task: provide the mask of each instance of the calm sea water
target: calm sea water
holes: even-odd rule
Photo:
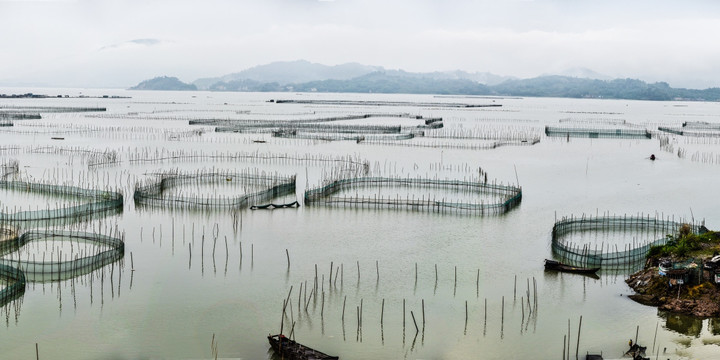
[[[87,276],[61,282],[29,283],[21,302],[5,306],[0,338],[4,358],[32,358],[38,343],[40,358],[107,359],[167,358],[214,358],[212,348],[216,345],[218,358],[262,359],[271,357],[265,336],[294,328],[296,340],[345,359],[561,358],[569,325],[571,354],[602,351],[606,358],[619,358],[639,327],[638,341],[669,359],[710,359],[720,357],[720,329],[716,322],[668,315],[630,300],[624,272],[601,271],[599,279],[543,271],[543,258],[551,258],[550,233],[556,217],[587,214],[647,214],[705,221],[711,230],[720,224],[717,206],[720,164],[696,160],[720,150],[713,140],[672,139],[673,153],[662,151],[658,139],[589,139],[544,137],[543,126],[601,126],[624,122],[651,129],[694,121],[719,122],[720,104],[610,100],[439,98],[415,95],[284,94],[184,92],[132,92],[120,90],[31,89],[35,93],[132,96],[128,99],[32,99],[0,100],[0,106],[106,106],[104,113],[43,113],[43,119],[16,121],[14,127],[0,128],[0,160],[17,159],[22,177],[76,184],[103,184],[123,191],[127,203],[122,213],[71,227],[101,231],[115,228],[125,233],[125,259]],[[462,179],[476,178],[480,167],[493,181],[523,185],[522,205],[504,215],[486,216],[429,213],[409,210],[311,207],[262,211],[242,210],[236,218],[225,210],[203,211],[137,208],[132,201],[133,186],[158,171],[243,170],[298,176],[298,194],[279,201],[301,200],[301,192],[333,174],[330,166],[316,163],[266,163],[249,160],[188,160],[129,164],[127,154],[154,155],[163,149],[190,152],[252,152],[298,156],[349,156],[368,161],[373,175]],[[537,134],[541,141],[534,146],[508,146],[485,150],[280,139],[261,134],[213,133],[211,127],[188,126],[188,119],[235,119],[280,120],[348,115],[360,113],[401,113],[444,118],[445,130],[466,133],[496,132]],[[344,106],[267,103],[277,98],[502,104],[502,107],[465,109],[405,106]],[[122,159],[119,164],[90,168],[77,150],[116,150]],[[238,188],[186,187],[174,191],[189,194],[238,193]],[[297,290],[313,284],[317,265],[319,295],[308,300]],[[0,206],[24,206],[22,192],[0,198]],[[416,121],[386,118],[373,123],[417,125]],[[288,316],[282,320],[282,304],[292,286]],[[531,314],[527,304],[528,289],[533,303],[536,283],[537,309]],[[599,236],[601,241],[628,243],[633,239]],[[30,198],[33,208],[57,201]],[[200,136],[186,134],[197,128],[209,130]],[[677,156],[679,147],[687,150],[684,159]],[[44,145],[56,150],[37,153]],[[414,190],[399,190],[402,197]],[[362,327],[357,326],[362,306]]]

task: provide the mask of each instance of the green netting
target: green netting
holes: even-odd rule
[[[85,217],[92,214],[108,211],[118,210],[122,210],[123,204],[123,195],[117,192],[82,188],[71,186],[45,184],[20,181],[0,181],[0,188],[21,191],[40,193],[70,197],[78,199],[78,203],[54,209],[30,210],[23,211],[22,208],[18,211],[10,212],[11,209],[6,208],[0,211],[0,221],[11,222],[19,222],[43,220]]]
[[[134,194],[135,205],[145,205],[159,207],[192,208],[245,208],[251,205],[266,202],[274,198],[295,193],[295,176],[285,176],[230,172],[209,172],[183,173],[174,172],[158,174],[159,180],[152,179],[145,184],[137,184]],[[197,185],[225,181],[240,181],[244,183],[263,187],[264,189],[253,193],[236,196],[183,196],[166,194],[165,191],[171,188],[183,185]]]
[[[700,127],[680,128],[662,127],[658,127],[658,130],[664,132],[682,136],[697,137],[720,137],[720,129],[716,127],[706,126],[708,127]]]
[[[54,230],[34,230],[23,233],[17,240],[18,249],[31,242],[48,240],[68,242],[75,244],[88,243],[96,245],[97,253],[87,254],[77,251],[66,254],[60,253],[43,253],[41,260],[35,257],[22,259],[18,252],[17,258],[10,254],[0,259],[0,265],[13,267],[21,270],[28,281],[39,282],[65,280],[89,273],[103,266],[121,259],[124,255],[124,242],[120,236],[111,236],[91,233]]]
[[[96,112],[100,111],[103,112],[107,109],[103,107],[55,107],[47,106],[49,107],[39,106],[12,106],[6,105],[4,106],[0,106],[0,110],[7,110],[15,112],[28,112],[51,113],[64,113],[87,112]]]
[[[0,224],[0,256],[3,255],[17,243],[18,235],[18,229],[15,227],[10,225]]]
[[[667,242],[666,234],[677,234],[680,227],[688,223],[665,219],[660,219],[648,216],[623,216],[575,217],[565,217],[555,223],[552,232],[552,252],[564,261],[573,265],[599,267],[607,266],[616,267],[633,266],[644,261],[648,252],[652,246],[663,245]],[[642,243],[634,242],[623,246],[623,248],[613,247],[609,244],[576,244],[566,241],[565,236],[575,232],[590,231],[623,231],[628,230],[651,232],[657,235],[657,240]],[[700,227],[696,225],[692,225],[693,232],[697,232]]]
[[[330,117],[314,118],[300,118],[289,120],[284,120],[276,119],[270,120],[266,119],[260,120],[244,119],[240,120],[224,119],[197,119],[189,120],[189,125],[212,125],[224,127],[256,127],[260,128],[269,127],[283,127],[303,124],[305,125],[341,121],[358,120],[374,118],[401,118],[417,120],[423,120],[425,125],[440,122],[444,119],[437,117],[426,118],[420,115],[412,115],[405,113],[373,113],[371,114],[362,114]]]
[[[323,125],[312,123],[298,123],[276,122],[269,122],[265,124],[249,124],[230,126],[220,126],[215,129],[216,132],[257,132],[264,129],[267,132],[274,131],[300,131],[314,133],[359,133],[382,134],[392,134],[401,132],[401,126],[365,125]]]
[[[716,123],[712,123],[699,121],[687,121],[682,124],[683,128],[699,130],[720,130],[720,124]]]
[[[420,211],[461,213],[479,215],[505,213],[519,204],[522,198],[522,191],[520,187],[476,182],[449,180],[384,178],[380,177],[362,177],[334,181],[322,187],[305,191],[304,200],[306,205],[344,206],[349,207],[374,208],[407,209]],[[464,191],[499,195],[503,201],[494,203],[475,203],[451,202],[427,198],[388,197],[388,198],[373,196],[339,197],[331,196],[343,190],[361,187],[379,187],[385,185],[395,185],[429,188],[464,190]]]
[[[31,114],[20,112],[9,112],[3,111],[1,112],[0,113],[0,120],[19,120],[36,119],[40,119],[42,118],[40,114]]]
[[[336,140],[353,140],[360,141],[367,137],[389,137],[395,140],[406,140],[414,137],[412,131],[421,128],[437,128],[442,127],[442,118],[430,118],[426,119],[421,116],[405,114],[362,114],[312,119],[278,120],[201,120],[191,121],[190,124],[220,125],[214,131],[219,132],[252,133],[266,132],[271,133],[276,137],[298,139],[331,141]],[[367,119],[381,117],[403,118],[417,120],[424,120],[423,124],[408,128],[404,128],[400,126],[376,125],[326,124],[331,122]]]
[[[0,263],[0,308],[4,307],[9,302],[16,299],[24,294],[26,282],[25,274],[18,268]]]
[[[545,126],[545,134],[550,137],[569,137],[592,138],[624,138],[628,139],[637,138],[651,138],[651,133],[644,129],[639,129],[617,128],[612,129],[604,128],[581,128],[563,127]]]

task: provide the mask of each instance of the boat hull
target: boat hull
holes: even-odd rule
[[[553,260],[549,260],[545,259],[545,270],[553,270],[572,273],[587,274],[594,274],[601,269],[598,267],[596,268],[578,267],[567,265]]]
[[[285,360],[336,360],[340,357],[328,355],[301,344],[289,339],[280,333],[276,335],[268,335],[268,340],[273,350]]]

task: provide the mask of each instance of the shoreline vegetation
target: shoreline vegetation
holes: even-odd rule
[[[668,235],[668,241],[666,245],[652,247],[648,254],[645,268],[629,276],[626,282],[636,293],[628,297],[641,304],[656,307],[660,310],[691,315],[702,318],[716,317],[720,316],[720,288],[718,287],[716,273],[720,270],[717,266],[715,257],[720,251],[720,233],[703,228],[699,234],[692,233],[689,226],[683,225],[677,236]]]

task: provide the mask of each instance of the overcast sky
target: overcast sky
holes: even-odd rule
[[[526,77],[559,73],[575,68],[587,68],[610,77],[639,78],[648,81],[665,81],[676,87],[706,88],[720,85],[720,1],[510,0],[325,0],[0,0],[0,85],[39,84],[54,86],[126,87],[159,75],[176,76],[187,83],[201,77],[219,76],[270,62],[302,59],[329,65],[354,62],[410,71],[460,70]]]

